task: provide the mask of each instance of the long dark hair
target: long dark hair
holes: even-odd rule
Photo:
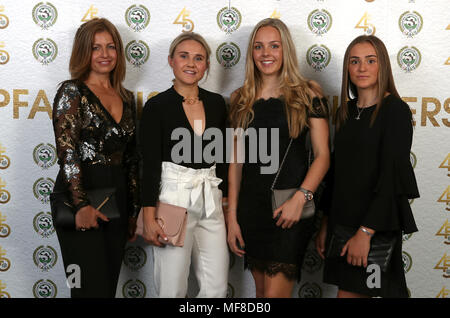
[[[110,78],[111,84],[116,91],[124,101],[129,102],[132,97],[122,85],[123,80],[125,79],[126,69],[125,57],[123,43],[116,27],[108,20],[104,18],[95,18],[87,22],[86,22],[79,27],[75,35],[69,66],[69,70],[72,78],[83,81],[87,79],[91,70],[92,45],[94,40],[95,34],[101,32],[108,32],[111,36],[115,44],[117,55],[117,60],[115,68],[110,74]]]
[[[390,94],[400,98],[395,86],[388,52],[383,42],[378,37],[371,35],[362,35],[354,39],[347,48],[344,56],[343,67],[340,109],[336,119],[336,126],[338,130],[348,118],[348,110],[347,103],[350,98],[350,94],[357,98],[358,94],[356,86],[351,82],[348,69],[350,60],[350,50],[357,44],[368,42],[375,48],[379,66],[377,83],[378,89],[377,106],[371,117],[371,125],[373,124],[381,106],[384,97],[386,93],[390,93]]]

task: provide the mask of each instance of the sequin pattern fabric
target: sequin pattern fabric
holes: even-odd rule
[[[53,106],[53,123],[59,163],[64,173],[64,177],[72,194],[73,203],[78,209],[89,204],[83,189],[82,178],[83,170],[81,165],[93,165],[97,164],[110,165],[121,165],[126,168],[130,202],[129,213],[135,217],[139,211],[138,198],[138,155],[136,145],[136,113],[134,101],[129,104],[124,102],[123,114],[119,124],[115,121],[91,90],[81,81],[70,80],[63,83],[56,94]]]

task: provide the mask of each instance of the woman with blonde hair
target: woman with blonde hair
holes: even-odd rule
[[[341,105],[337,112],[334,153],[326,190],[323,197],[324,203],[323,208],[327,215],[323,218],[321,228],[316,240],[316,247],[320,255],[325,259],[324,282],[338,286],[338,297],[367,297],[371,296],[392,297],[408,297],[402,258],[402,230],[405,234],[417,231],[417,229],[408,200],[419,196],[414,173],[410,160],[413,128],[411,111],[408,105],[401,100],[395,86],[389,59],[389,55],[383,42],[378,37],[365,35],[355,38],[349,45],[344,55],[341,100]],[[375,280],[369,279],[373,273]]]
[[[255,155],[247,151],[256,148],[249,144],[250,140],[245,136],[245,155],[244,162],[237,162],[237,156],[229,168],[229,207],[227,215],[228,243],[231,250],[238,256],[245,256],[246,266],[250,267],[256,286],[256,297],[290,297],[296,279],[300,280],[301,268],[305,251],[314,229],[313,218],[301,218],[305,203],[313,199],[313,195],[328,169],[329,161],[327,107],[320,87],[316,82],[306,79],[300,74],[294,44],[287,26],[281,20],[268,18],[259,22],[251,34],[247,52],[245,80],[243,86],[232,94],[230,119],[233,127],[256,131],[258,138],[259,149],[270,147],[271,153],[279,156],[279,161],[282,166],[274,188],[279,189],[298,188],[294,195],[273,211],[271,201],[271,187],[278,171],[264,172],[268,164],[259,158],[255,164],[249,159]],[[314,160],[308,170],[308,150],[306,146],[306,135],[310,133]],[[269,141],[274,137],[275,143],[271,146]],[[239,151],[235,145],[235,155]],[[281,162],[286,153],[285,160]]]
[[[221,95],[205,90],[198,85],[209,68],[211,50],[205,39],[197,33],[182,33],[173,40],[169,50],[168,61],[175,78],[172,87],[148,100],[144,107],[140,127],[139,139],[143,157],[142,202],[143,238],[153,246],[154,262],[154,281],[158,297],[186,297],[191,263],[198,281],[199,291],[196,297],[225,297],[227,292],[229,255],[226,240],[226,231],[221,199],[226,196],[227,165],[223,157],[216,160],[218,155],[224,149],[216,149],[216,157],[207,159],[204,155],[209,144],[202,142],[211,131],[219,131],[224,137],[227,114],[225,102]],[[187,210],[187,218],[183,246],[167,244],[167,234],[155,218],[161,202]],[[180,150],[177,136],[180,131],[183,136],[183,143],[187,147]],[[184,155],[178,156],[181,150]]]
[[[119,33],[113,24],[107,20],[97,18],[81,25],[75,35],[69,67],[72,79],[62,83],[55,97],[53,107],[53,122],[56,145],[60,168],[56,181],[54,193],[67,193],[68,200],[73,208],[75,225],[69,228],[60,224],[54,212],[54,223],[57,233],[65,266],[74,265],[79,266],[79,284],[75,284],[71,290],[71,297],[114,297],[121,267],[126,239],[134,237],[136,218],[139,211],[138,192],[138,159],[136,143],[136,114],[133,94],[122,86],[126,69],[123,45]],[[88,192],[114,188],[114,195],[110,199],[116,203],[119,214],[114,218],[108,219],[101,208],[92,202]],[[52,212],[56,211],[52,206]]]

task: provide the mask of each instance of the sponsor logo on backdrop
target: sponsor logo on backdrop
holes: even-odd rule
[[[416,155],[412,152],[410,152],[410,161],[413,168],[415,168],[417,163],[417,159]]]
[[[405,46],[398,52],[397,59],[398,63],[402,70],[406,71],[407,72],[411,72],[418,68],[420,64],[421,60],[421,54],[419,50],[415,47],[413,46],[411,47]]]
[[[48,38],[44,39],[45,38],[41,38],[34,42],[32,49],[33,54],[36,60],[40,62],[43,65],[47,65],[52,62],[54,61],[57,56],[58,50],[56,43],[52,40]]]
[[[41,203],[46,204],[49,202],[50,198],[50,194],[52,193],[55,182],[52,179],[48,178],[38,178],[33,185],[33,191],[35,198],[41,202]]]
[[[307,51],[306,57],[307,59],[308,64],[316,71],[320,72],[325,69],[328,65],[331,59],[331,51],[324,45],[312,45]]]
[[[2,12],[4,11],[4,7],[5,6],[1,5],[0,6],[0,29],[5,29],[9,24],[9,19],[5,14],[1,13]]]
[[[44,169],[47,169],[55,164],[57,160],[56,149],[53,145],[41,143],[33,149],[33,158],[36,164],[40,167]]]
[[[131,246],[125,249],[124,262],[127,267],[134,271],[137,271],[143,267],[146,263],[147,259],[147,255],[145,251],[142,247],[138,246]]]
[[[408,234],[402,233],[402,241],[404,242],[410,240],[413,234],[412,233]]]
[[[322,290],[320,286],[316,283],[305,282],[299,289],[298,294],[299,299],[300,298],[322,298]]]
[[[179,14],[173,23],[174,24],[178,24],[182,25],[182,32],[192,32],[194,29],[194,22],[188,18],[190,15],[190,11],[189,11],[185,8],[183,8],[183,9]]]
[[[4,250],[0,245],[0,272],[5,272],[10,269],[11,264],[10,260],[4,256],[6,256],[6,250]]]
[[[141,5],[132,5],[126,10],[125,17],[126,22],[130,28],[134,30],[135,32],[139,32],[145,29],[148,25],[150,21],[151,16],[149,11],[145,6]]]
[[[434,268],[435,269],[442,270],[444,274],[443,273],[443,277],[448,278],[450,278],[450,254],[448,257],[446,253],[445,253],[443,257],[442,257]]]
[[[446,210],[449,211],[450,211],[450,187],[449,185],[437,201],[438,202],[446,203]],[[0,185],[1,187],[1,183]],[[0,202],[1,204],[1,200]]]
[[[54,6],[54,5],[48,2],[40,2],[34,6],[32,13],[32,15],[34,22],[44,30],[48,29],[49,28],[55,24],[58,15],[57,10]]]
[[[239,28],[242,21],[242,16],[240,12],[234,7],[224,7],[218,12],[217,17],[217,23],[220,29],[226,33],[226,34],[230,34],[235,31]]]
[[[138,41],[133,40],[127,44],[125,49],[126,57],[129,63],[136,67],[139,67],[146,63],[149,57],[150,53],[150,49],[148,45],[143,41],[140,40]]]
[[[445,240],[444,243],[448,245],[450,245],[450,223],[447,219],[443,225],[440,228],[436,234],[436,236],[443,236]]]
[[[57,287],[55,283],[53,282],[54,281],[41,279],[42,280],[37,281],[33,286],[33,294],[35,298],[55,298],[57,294]]]
[[[225,42],[220,45],[219,46],[216,51],[216,56],[218,63],[224,67],[225,68],[230,68],[237,64],[239,62],[241,54],[240,50],[238,45],[232,42]]]
[[[302,269],[306,270],[309,273],[314,273],[320,270],[323,264],[323,261],[315,249],[308,249],[305,255],[305,257]]]
[[[371,23],[369,23],[371,19],[371,16],[366,12],[365,12],[361,19],[360,19],[355,27],[357,29],[363,29],[365,34],[368,35],[375,35],[376,29],[375,25],[374,25]]]
[[[6,283],[4,283],[1,279],[0,281],[0,298],[11,298],[10,294],[7,292],[5,290],[7,286]]]
[[[271,15],[270,18],[277,19],[281,19],[281,12],[279,12],[276,8]]]
[[[9,53],[5,50],[1,49],[5,47],[5,46],[4,42],[0,42],[0,65],[3,65],[8,63],[10,58]]]
[[[4,181],[0,178],[0,204],[5,204],[9,202],[11,198],[10,192],[3,188],[7,187],[6,186],[6,182]]]
[[[320,36],[326,33],[330,30],[332,23],[332,18],[331,14],[327,11],[323,9],[322,10],[316,9],[309,14],[308,19],[308,26],[311,31],[315,34],[319,36]]]
[[[91,5],[83,17],[82,16],[81,22],[86,22],[94,18],[97,18],[98,10],[98,9],[93,6],[95,5]]]
[[[445,285],[440,291],[436,297],[437,298],[449,298],[450,294],[450,289],[446,289]]]
[[[399,26],[402,33],[408,37],[413,37],[418,34],[421,30],[423,26],[423,19],[421,15],[417,12],[416,11],[410,12],[407,11],[402,14],[399,19]]]
[[[235,287],[230,283],[228,283],[227,294],[226,293],[226,298],[234,298],[235,296]]]
[[[412,262],[413,263],[411,255],[404,251],[403,250],[402,255],[403,266],[405,274],[409,272],[412,266]]]
[[[9,157],[5,155],[7,149],[0,144],[0,169],[7,169],[10,165],[10,159]]]
[[[450,153],[449,153],[444,160],[440,165],[439,168],[442,168],[447,169],[447,173],[448,172],[447,176],[450,176]]]
[[[55,233],[55,230],[53,226],[53,222],[51,212],[39,212],[33,219],[33,225],[34,229],[38,235],[39,235],[43,238],[47,238],[51,236],[51,235]]]
[[[57,253],[55,249],[53,247],[49,246],[38,246],[40,247],[36,248],[33,254],[33,259],[36,266],[41,270],[46,272],[47,271],[54,267],[57,261]]]
[[[5,238],[9,236],[11,232],[11,229],[9,225],[5,223],[6,219],[6,216],[2,215],[1,211],[0,213],[0,238]]]
[[[122,292],[124,298],[145,298],[146,294],[146,288],[145,284],[141,281],[137,279],[135,280],[129,280],[123,285]]]

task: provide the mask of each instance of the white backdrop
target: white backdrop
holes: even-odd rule
[[[64,1],[0,0],[0,297],[69,297],[59,245],[49,217],[48,195],[57,174],[51,118],[51,107],[58,83],[69,78],[68,66],[74,34],[80,23],[93,17],[106,17],[117,26],[129,51],[125,86],[134,92],[140,108],[150,94],[168,89],[173,76],[167,62],[168,48],[173,38],[183,31],[195,30],[206,38],[213,51],[209,78],[200,85],[207,89],[220,93],[226,97],[243,83],[246,48],[249,34],[256,23],[265,17],[281,18],[289,27],[294,37],[302,74],[321,83],[332,107],[336,107],[340,92],[342,57],[349,42],[358,35],[374,33],[384,41],[388,49],[398,90],[411,107],[416,123],[411,157],[422,197],[410,202],[420,231],[405,238],[403,255],[408,286],[412,297],[450,297],[450,291],[450,222],[450,188],[449,184],[450,168],[449,134],[450,118],[450,4],[448,0],[339,0],[167,0],[117,1],[95,0]],[[152,282],[152,251],[141,241],[128,245],[117,292],[117,297],[151,297],[155,294]],[[303,269],[303,279],[294,289],[293,297],[334,297],[337,289],[322,282],[323,263],[311,245]],[[243,272],[243,260],[232,256],[228,297],[254,297],[254,286],[249,272]],[[189,296],[195,295],[195,283],[193,279]]]

